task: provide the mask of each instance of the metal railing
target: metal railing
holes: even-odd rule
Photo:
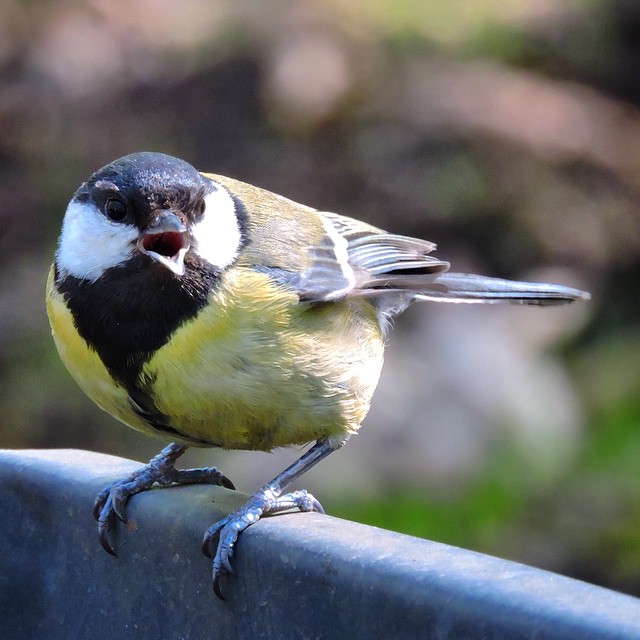
[[[0,451],[0,638],[86,639],[225,639],[266,638],[307,639],[448,638],[543,639],[640,638],[640,600],[565,577],[485,555],[316,514],[286,514],[266,518],[242,534],[234,560],[238,575],[226,578],[222,585],[228,599],[223,602],[212,595],[208,561],[199,551],[203,531],[223,513],[239,506],[247,496],[215,487],[180,487],[147,492],[132,499],[128,524],[119,526],[115,537],[119,557],[109,557],[99,546],[90,509],[97,490],[136,467],[138,463],[94,453],[67,451]]]

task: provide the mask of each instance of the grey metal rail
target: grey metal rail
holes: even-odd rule
[[[179,639],[183,640],[265,638],[354,639],[401,638],[590,639],[594,638],[640,639],[640,599],[515,563],[318,514],[287,514],[266,518],[242,535],[234,561],[239,575],[224,580],[225,603],[213,596],[209,578],[209,561],[199,552],[202,533],[220,514],[240,505],[245,496],[216,487],[179,487],[148,492],[132,499],[129,524],[119,527],[116,541],[119,557],[109,557],[99,546],[91,510],[94,495],[104,484],[139,465],[130,461],[94,453],[67,451],[0,451],[0,637],[58,639]]]

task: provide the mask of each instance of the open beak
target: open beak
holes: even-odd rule
[[[168,210],[157,210],[153,215],[149,224],[137,242],[137,246],[139,250],[164,266],[180,277],[185,274],[184,257],[190,246],[185,224],[176,214]]]

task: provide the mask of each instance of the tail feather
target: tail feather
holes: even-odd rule
[[[577,289],[555,284],[524,282],[515,281],[469,274],[446,272],[438,275],[429,283],[417,290],[414,299],[421,300],[432,300],[446,302],[475,303],[509,303],[548,306],[565,304],[578,300],[585,300],[590,299],[590,294]]]

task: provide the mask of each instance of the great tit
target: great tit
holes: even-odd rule
[[[449,264],[431,255],[436,245],[423,240],[392,234],[358,220],[301,205],[267,191],[223,176],[201,173],[185,161],[161,153],[143,152],[125,156],[96,171],[76,192],[68,205],[47,286],[47,311],[59,356],[82,389],[98,406],[128,426],[171,442],[162,452],[134,474],[105,488],[97,497],[94,510],[102,546],[115,556],[109,533],[116,519],[126,521],[126,503],[132,495],[158,484],[207,482],[233,488],[233,484],[215,468],[179,470],[173,465],[189,446],[269,451],[276,447],[316,442],[301,458],[254,494],[245,506],[213,525],[205,534],[202,550],[213,559],[213,587],[221,598],[220,575],[232,571],[230,562],[239,533],[263,515],[288,509],[323,512],[320,503],[306,491],[283,494],[288,484],[346,442],[357,431],[367,413],[382,365],[385,336],[390,320],[415,300],[462,302],[506,302],[539,305],[561,304],[589,297],[585,292],[559,285],[520,282],[448,272]]]

